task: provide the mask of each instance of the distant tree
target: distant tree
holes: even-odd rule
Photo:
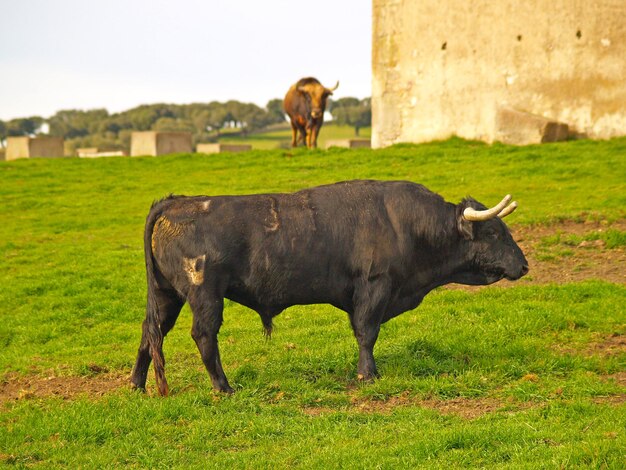
[[[95,109],[86,111],[80,110],[65,110],[59,111],[48,120],[50,128],[50,134],[63,137],[69,139],[86,136],[97,132],[100,126],[100,122],[108,117],[108,113],[106,109]]]
[[[193,124],[196,131],[198,133],[206,132],[210,124],[209,121],[210,112],[209,109],[195,109],[190,115],[190,120]]]
[[[235,100],[230,100],[223,104],[227,112],[228,116],[226,122],[234,122],[236,127],[241,127],[243,124],[245,114],[246,116],[245,104]]]
[[[155,104],[151,105],[142,105],[119,114],[121,117],[129,122],[131,128],[137,131],[144,131],[152,129],[152,127],[159,118],[165,117],[176,118],[175,105],[159,104]]]
[[[266,111],[267,109],[269,123],[281,123],[286,122],[285,114],[283,108],[283,99],[271,99],[266,105]]]
[[[269,124],[269,117],[268,112],[253,103],[240,103],[237,112],[235,120],[241,123],[242,131],[245,133],[265,127]]]
[[[123,121],[115,116],[99,122],[98,129],[95,133],[102,134],[111,133],[117,135],[123,128],[129,128],[130,126],[129,124],[125,125]]]
[[[332,102],[331,114],[335,122],[340,125],[349,125],[355,128],[355,136],[359,136],[359,130],[364,127],[371,126],[371,100],[367,98],[360,100],[348,97]]]
[[[337,108],[346,107],[352,107],[357,106],[362,102],[358,99],[353,97],[346,97],[336,100],[329,100],[328,107],[332,114],[333,109]]]
[[[219,105],[213,105],[209,111],[207,117],[208,126],[213,130],[215,130],[218,136],[219,136],[220,131],[224,126],[226,122],[233,120],[233,117],[226,108],[225,106]]]
[[[153,124],[152,129],[159,131],[187,131],[192,133],[196,130],[193,125],[190,121],[184,119],[180,119],[169,117],[161,117]]]
[[[6,127],[5,131],[7,136],[20,136],[35,135],[44,122],[44,119],[38,116],[33,116],[33,117],[13,119],[5,123]]]
[[[131,142],[132,130],[130,129],[122,129],[118,134],[118,136],[117,143],[118,141],[121,149],[126,149],[126,150],[130,149]]]
[[[4,148],[4,144],[7,134],[7,127],[5,122],[1,120],[0,121],[0,147]]]
[[[193,127],[193,138],[194,142],[206,142],[211,140],[209,129],[210,125],[210,112],[207,106],[201,106],[196,104],[192,109],[188,111],[188,119]]]

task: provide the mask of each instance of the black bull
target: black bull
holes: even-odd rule
[[[221,364],[217,337],[223,318],[224,297],[257,311],[269,336],[272,328],[272,318],[288,307],[299,304],[327,303],[347,312],[359,347],[358,378],[367,379],[377,376],[373,350],[382,323],[419,305],[427,293],[439,286],[450,283],[486,285],[504,278],[516,280],[528,272],[527,261],[501,218],[516,209],[509,196],[491,210],[469,197],[455,206],[420,185],[409,182],[353,181],[307,189],[291,194],[265,194],[241,196],[171,196],[153,204],[147,218],[144,237],[148,287],[147,309],[139,351],[131,379],[133,386],[144,389],[149,365],[153,359],[159,393],[166,396],[168,389],[164,373],[163,338],[173,326],[185,301],[189,303],[193,316],[192,334],[216,390],[232,392]]]

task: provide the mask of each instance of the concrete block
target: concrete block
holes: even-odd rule
[[[174,153],[188,153],[192,152],[192,137],[190,132],[171,132],[149,131],[142,132],[133,132],[131,135],[131,156],[156,156]]]
[[[197,144],[196,151],[198,153],[211,154],[215,153],[228,152],[243,152],[252,150],[252,145],[248,144],[234,144],[212,143],[201,143]]]
[[[80,148],[76,149],[77,156],[81,158],[96,158],[103,157],[122,156],[126,156],[126,152],[122,151],[100,151],[96,146],[91,148]]]
[[[93,154],[98,152],[98,148],[96,147],[88,147],[86,148],[77,148],[76,151],[76,155],[79,157],[84,157],[88,155]]]
[[[540,143],[561,141],[566,140],[569,134],[569,129],[568,125],[536,115],[516,110],[511,108],[502,107],[497,110],[496,117],[495,136],[494,140],[509,144],[518,145],[536,144]]]
[[[326,140],[326,150],[332,147],[353,148],[371,148],[371,139],[335,139],[333,140]]]
[[[64,143],[63,138],[59,137],[43,136],[37,137],[20,136],[16,137],[7,137],[6,160],[14,160],[20,158],[55,158],[64,156]]]

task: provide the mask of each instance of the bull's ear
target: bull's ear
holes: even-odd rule
[[[456,216],[457,228],[460,234],[464,239],[469,240],[473,240],[474,236],[473,231],[474,229],[473,222],[468,220],[463,216],[463,212],[466,206],[465,204],[459,204],[456,208]]]

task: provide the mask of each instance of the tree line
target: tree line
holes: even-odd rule
[[[217,141],[225,129],[242,134],[257,131],[274,124],[286,123],[281,99],[272,99],[262,108],[254,104],[235,101],[185,104],[160,104],[142,105],[123,112],[111,114],[105,109],[77,110],[63,110],[46,119],[38,116],[19,118],[7,121],[0,120],[0,143],[10,136],[36,135],[42,133],[43,127],[47,123],[49,135],[64,137],[68,150],[72,151],[81,147],[96,147],[109,150],[129,150],[131,132],[152,130],[161,131],[186,131],[191,132],[194,143]],[[328,109],[335,123],[354,127],[356,136],[362,127],[371,126],[371,107],[369,98],[361,99],[348,97],[328,102]]]

